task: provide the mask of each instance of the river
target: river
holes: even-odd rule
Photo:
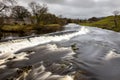
[[[93,79],[90,76],[89,80],[116,80],[120,80],[120,54],[120,33],[119,33],[112,31],[98,28],[94,27],[81,26],[76,24],[70,23],[72,24],[65,25],[63,31],[47,34],[40,36],[30,37],[19,39],[13,40],[9,40],[5,42],[1,42],[0,45],[0,70],[5,72],[1,74],[0,80],[1,79],[2,79],[6,76],[12,74],[11,71],[14,72],[16,68],[25,66],[29,65],[33,65],[40,64],[34,71],[33,69],[33,73],[29,74],[25,80],[30,80],[31,76],[29,75],[33,75],[32,79],[37,80],[54,80],[50,79],[52,74],[53,77],[53,73],[60,76],[64,75],[62,74],[58,74],[62,71],[58,71],[55,73],[45,67],[47,70],[52,72],[43,73],[45,74],[44,78],[40,74],[39,72],[34,72],[38,70],[38,68],[41,69],[40,65],[44,63],[44,65],[51,64],[56,63],[54,64],[60,63],[66,61],[73,67],[68,69],[70,69],[70,73],[63,74],[67,75],[72,75],[72,71],[73,72],[77,69],[81,69],[87,71],[92,74],[91,76],[95,78]],[[56,80],[74,80],[68,76],[66,77],[70,79],[54,79]],[[9,61],[8,59],[13,59]],[[47,74],[49,76],[45,77]],[[79,80],[83,80],[81,79],[76,79]],[[75,49],[75,50],[72,49],[76,48]]]

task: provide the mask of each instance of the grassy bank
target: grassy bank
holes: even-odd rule
[[[120,16],[117,17],[117,21],[118,25],[119,26],[115,27],[114,18],[114,16],[109,16],[104,18],[103,18],[98,21],[94,22],[90,22],[80,23],[80,25],[88,26],[92,26],[101,28],[106,29],[117,31],[120,31]]]
[[[28,31],[33,29],[32,25],[4,25],[1,29],[3,30],[1,31],[12,32],[17,32],[24,31],[22,32],[27,31]]]
[[[57,24],[53,24],[41,25],[37,26],[33,25],[20,25],[16,24],[18,25],[5,25],[1,28],[2,32],[8,32],[21,33],[21,32],[24,33],[30,33],[35,32],[33,33],[38,33],[42,34],[47,33],[58,31],[62,29],[61,25]]]

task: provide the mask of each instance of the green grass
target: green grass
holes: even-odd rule
[[[35,33],[42,34],[53,32],[59,31],[62,30],[62,26],[58,24],[51,24],[43,25],[41,24],[37,26],[38,25],[23,25],[15,24],[13,25],[5,25],[2,27],[1,28],[2,31],[5,32],[12,32],[17,33],[28,34],[34,31]]]
[[[22,25],[16,24],[13,24],[9,25],[5,25],[0,27],[0,39],[3,35],[5,37],[4,33],[5,35],[7,32],[8,36],[10,33],[13,33],[21,37],[24,36],[28,36],[34,33],[37,34],[44,34],[58,31],[62,30],[62,26],[58,24],[53,24],[41,25],[43,24],[36,26],[38,25]]]
[[[33,29],[31,25],[4,25],[2,28],[3,31],[12,32],[27,31],[32,30]]]
[[[106,17],[98,21],[90,23],[91,22],[84,23],[80,23],[80,25],[88,26],[92,26],[101,28],[106,29],[117,31],[120,31],[120,16],[117,17],[117,19],[118,27],[115,27],[114,18],[114,16],[109,16],[107,17]]]

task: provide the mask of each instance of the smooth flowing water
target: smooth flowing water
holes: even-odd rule
[[[74,64],[78,67],[83,69],[94,74],[94,77],[99,80],[120,80],[120,53],[120,33],[103,29],[92,27],[88,27],[80,26],[76,24],[72,24],[72,23],[65,26],[65,30],[64,30],[60,32],[52,33],[42,36],[29,38],[25,39],[21,39],[13,40],[6,42],[1,42],[0,45],[0,58],[1,64],[0,69],[3,69],[7,67],[9,65],[5,66],[8,63],[4,61],[11,56],[15,55],[19,57],[21,56],[21,58],[17,58],[18,62],[20,59],[20,62],[16,63],[13,65],[14,67],[28,64],[32,64],[37,63],[41,61],[46,61],[53,63],[61,60],[67,60]],[[29,55],[29,57],[25,57],[28,56],[25,52],[26,50],[30,50],[35,51],[36,55]],[[71,48],[71,45],[73,45],[77,48],[74,52]],[[40,78],[36,78],[35,80],[41,80]],[[24,53],[19,53],[22,52]]]

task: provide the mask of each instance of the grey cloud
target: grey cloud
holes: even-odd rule
[[[63,0],[40,0],[43,2],[50,3],[57,4],[60,3],[58,4],[62,4],[67,1]]]
[[[50,4],[57,4],[70,6],[77,7],[86,7],[84,8],[89,7],[93,7],[95,4],[96,3],[92,0],[40,0],[43,2]]]
[[[88,18],[94,16],[98,17],[107,16],[112,14],[112,11],[117,10],[119,10],[120,6],[120,0],[20,0],[21,4],[22,2],[23,4],[24,5],[32,1],[36,1],[40,3],[44,3],[48,5],[49,11],[49,12],[53,13],[57,15],[63,15],[64,17],[77,18]]]

